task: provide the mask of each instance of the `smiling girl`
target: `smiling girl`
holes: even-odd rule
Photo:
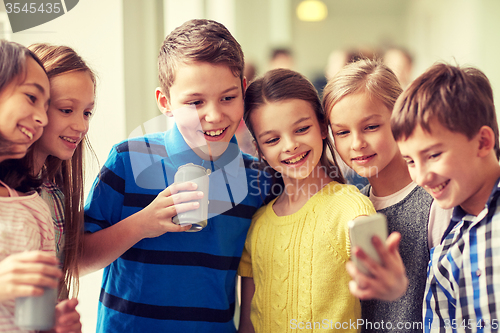
[[[61,263],[64,276],[60,284],[60,298],[68,298],[70,286],[75,296],[78,290],[78,259],[81,254],[83,223],[83,160],[85,145],[89,145],[86,136],[94,107],[96,80],[95,75],[80,56],[71,48],[64,46],[57,46],[45,44],[36,44],[29,47],[40,59],[46,69],[50,82],[51,103],[47,113],[49,121],[41,137],[34,145],[27,158],[31,166],[33,175],[38,175],[43,181],[40,195],[48,203],[51,210],[56,236],[56,249],[58,258]]]
[[[360,316],[359,300],[350,294],[348,288],[349,276],[344,267],[350,256],[350,245],[347,222],[361,215],[369,215],[374,213],[373,205],[354,186],[346,185],[332,154],[332,145],[329,141],[326,120],[318,95],[313,85],[299,73],[285,69],[275,69],[253,82],[246,91],[244,119],[255,140],[259,156],[265,164],[281,174],[284,187],[281,195],[259,210],[253,217],[238,271],[243,276],[240,332],[289,332],[293,322],[309,323],[320,322],[327,318],[333,322],[321,327],[327,331],[335,331],[335,323],[355,322]],[[358,332],[355,328],[344,332]]]
[[[406,163],[400,152],[390,127],[390,119],[395,101],[401,93],[402,89],[395,74],[379,61],[361,60],[345,67],[332,78],[325,88],[324,93],[323,106],[328,115],[337,151],[344,162],[361,176],[366,177],[371,183],[361,191],[368,196],[377,210],[387,216],[388,224],[388,231],[392,233],[386,242],[387,249],[378,238],[374,243],[384,261],[382,266],[366,262],[371,268],[371,276],[365,276],[350,263],[347,267],[354,280],[350,285],[352,293],[361,299],[363,318],[368,322],[390,322],[395,328],[397,323],[409,323],[404,332],[422,332],[422,307],[426,278],[426,270],[429,259],[429,249],[440,242],[440,238],[450,218],[451,211],[444,211],[434,204],[432,198],[426,191],[411,180]],[[391,332],[393,328],[389,325],[382,329],[363,327],[362,332]],[[353,252],[358,258],[368,260],[365,254],[353,248]]]
[[[49,81],[42,64],[36,55],[22,45],[0,40],[0,222],[0,332],[26,332],[15,325],[15,298],[42,295],[45,288],[55,288],[61,275],[55,255],[54,236],[54,229],[50,220],[50,212],[46,204],[35,191],[24,193],[13,190],[12,187],[27,188],[37,186],[37,180],[29,175],[29,169],[19,167],[5,160],[23,157],[30,146],[42,135],[43,127],[47,125],[47,110],[49,103]],[[77,304],[76,300],[65,300],[56,305],[56,332],[79,332],[81,328],[80,317],[75,308]]]

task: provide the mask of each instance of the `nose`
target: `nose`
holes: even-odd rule
[[[366,148],[367,144],[365,140],[363,135],[357,134],[353,134],[352,149],[355,150],[360,150]]]
[[[430,183],[432,179],[432,173],[428,171],[425,167],[414,164],[416,165],[412,168],[410,168],[410,175],[411,177],[419,186],[424,187]]]
[[[37,108],[33,116],[34,121],[41,127],[45,127],[48,123],[47,109],[45,108]]]
[[[205,108],[205,116],[204,114],[205,121],[212,123],[217,123],[223,120],[223,114],[217,105],[207,105]]]
[[[284,140],[284,151],[287,152],[291,152],[295,151],[298,147],[298,142],[292,137],[285,137],[281,140]]]
[[[72,130],[73,130],[80,133],[86,133],[88,130],[89,126],[89,122],[82,113],[80,116],[80,114],[75,112],[75,116],[71,125]]]

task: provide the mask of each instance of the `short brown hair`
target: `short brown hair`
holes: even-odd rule
[[[172,31],[165,39],[159,53],[158,62],[159,77],[161,88],[166,97],[169,98],[169,90],[175,79],[176,70],[179,63],[196,62],[205,62],[213,64],[223,64],[228,66],[231,70],[235,77],[239,76],[242,83],[243,79],[244,59],[243,52],[240,45],[227,29],[224,25],[215,21],[203,19],[194,19],[186,22]]]
[[[472,139],[479,131],[482,126],[489,126],[495,133],[495,151],[497,159],[500,155],[499,146],[499,135],[491,85],[485,74],[478,69],[471,67],[462,67],[441,63],[436,63],[420,76],[405,90],[396,103],[391,120],[392,133],[397,141],[404,140],[410,136],[419,124],[425,132],[430,133],[430,121],[435,118],[446,128],[451,131],[461,133]]]
[[[360,92],[366,92],[372,97],[380,101],[391,111],[398,97],[403,92],[395,73],[379,60],[362,59],[347,65],[337,73],[328,83],[324,89],[323,94],[323,107],[327,115],[329,115],[333,106],[346,96]]]

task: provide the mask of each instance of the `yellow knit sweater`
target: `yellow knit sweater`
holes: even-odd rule
[[[367,197],[359,193],[356,187],[337,183],[332,181],[317,193],[296,213],[286,216],[277,216],[272,208],[275,200],[258,210],[254,216],[248,235],[238,271],[241,276],[253,277],[256,289],[251,306],[251,320],[257,333],[295,332],[299,331],[318,332],[338,331],[347,332],[358,332],[354,324],[361,314],[359,300],[350,294],[347,286],[350,278],[344,266],[350,257],[350,243],[347,222],[361,215],[370,215],[375,213],[373,206]]]

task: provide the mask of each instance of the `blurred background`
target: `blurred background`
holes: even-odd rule
[[[27,46],[36,42],[71,45],[99,75],[96,110],[89,133],[90,140],[97,154],[97,160],[89,161],[87,191],[113,144],[141,131],[141,125],[159,115],[154,96],[154,90],[158,85],[156,58],[163,39],[174,28],[190,18],[210,18],[225,24],[242,46],[247,64],[252,64],[256,76],[275,66],[290,67],[302,73],[314,82],[320,92],[328,77],[347,61],[360,55],[384,57],[396,71],[404,86],[436,61],[446,61],[454,64],[475,66],[485,72],[493,87],[497,109],[500,103],[500,1],[496,0],[171,0],[81,0],[75,8],[55,20],[22,32],[12,33],[4,6],[0,3],[0,37],[15,41]],[[81,278],[80,309],[85,332],[95,332],[96,311],[102,271]],[[278,57],[271,62],[273,51]],[[251,66],[247,75],[251,75]]]

